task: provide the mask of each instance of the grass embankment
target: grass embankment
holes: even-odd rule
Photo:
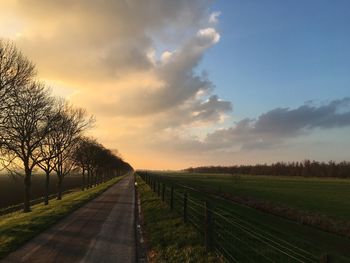
[[[32,207],[32,211],[28,213],[17,212],[6,215],[0,217],[0,258],[4,257],[8,254],[16,249],[24,243],[49,227],[62,218],[75,210],[90,200],[96,197],[110,187],[126,176],[121,176],[123,177],[114,178],[98,186],[88,190],[65,195],[62,200],[53,200],[47,205],[39,204]]]
[[[150,262],[165,262],[169,263],[174,262],[221,262],[211,254],[206,253],[205,249],[202,244],[202,238],[191,225],[183,223],[183,219],[178,214],[170,211],[168,206],[159,199],[155,193],[153,193],[149,186],[137,175],[138,191],[140,197],[143,216],[143,222],[146,233],[146,240],[150,249],[149,254],[149,258]]]

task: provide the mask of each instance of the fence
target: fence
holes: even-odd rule
[[[329,256],[325,255],[321,257],[315,255],[306,250],[276,236],[240,218],[239,216],[221,209],[204,193],[190,187],[165,180],[160,176],[144,172],[138,172],[138,174],[153,190],[163,201],[169,204],[170,209],[182,214],[184,222],[192,224],[198,231],[202,235],[207,251],[213,251],[229,262],[315,262],[329,262]]]

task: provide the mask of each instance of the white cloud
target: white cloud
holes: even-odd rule
[[[170,61],[171,57],[172,57],[173,53],[169,51],[164,51],[161,56],[161,62],[164,64]]]
[[[213,28],[207,28],[203,29],[200,29],[197,34],[198,39],[204,44],[202,45],[211,45],[216,43],[219,42],[220,38],[220,34]]]
[[[216,12],[211,13],[209,17],[209,23],[214,24],[214,25],[218,23],[219,21],[218,19],[221,14],[222,13],[218,11],[214,11]]]

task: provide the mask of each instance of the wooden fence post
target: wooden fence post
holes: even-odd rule
[[[207,251],[208,252],[212,250],[212,220],[210,208],[209,204],[206,200],[204,204],[205,212],[205,220],[204,224],[205,230],[204,228],[205,238],[205,247]]]
[[[162,200],[164,203],[165,197],[165,185],[163,182],[162,187]]]
[[[173,203],[174,197],[174,188],[175,187],[171,186],[171,192],[170,203],[170,207],[172,211],[173,209],[173,205],[174,201]]]
[[[183,217],[185,224],[187,221],[187,193],[184,193],[183,208]]]

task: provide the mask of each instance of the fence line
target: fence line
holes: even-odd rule
[[[208,201],[208,194],[197,189],[184,185],[170,182],[161,178],[162,177],[146,172],[137,172],[140,176],[163,201],[169,204],[170,208],[182,214],[185,223],[187,222],[193,225],[203,237],[207,251],[211,251],[216,252],[219,256],[223,256],[226,261],[231,262],[328,262],[328,256],[319,257],[279,237],[277,237],[241,219],[235,214],[231,214],[216,207],[212,207]],[[202,195],[199,197],[195,195]]]
[[[244,224],[248,225],[245,227],[251,227],[249,228],[256,230],[254,231],[259,231],[263,233],[265,235],[275,239],[277,241],[272,241],[274,242],[278,241],[278,242],[283,243],[286,245],[284,246],[289,246],[296,250],[302,251],[300,252],[310,255],[312,258],[313,254],[305,250],[294,245],[287,241],[282,239],[275,236],[273,236],[269,233],[261,229],[257,229],[255,226],[244,221],[238,217],[233,215],[230,215],[230,219],[236,220],[240,222],[244,225]],[[217,210],[222,212],[223,214],[224,212],[222,210],[218,209]],[[216,213],[215,211],[214,213]]]
[[[258,239],[262,242],[269,246],[273,247],[274,249],[278,250],[282,253],[289,255],[292,259],[294,256],[290,254],[296,254],[301,257],[305,259],[303,260],[309,261],[309,259],[304,255],[300,253],[296,252],[292,249],[282,245],[278,243],[272,239],[262,235],[258,233],[254,233],[249,229],[247,227],[235,222],[236,221],[229,221],[228,218],[227,218],[220,214],[214,211],[213,213],[217,215],[230,224],[233,224],[248,234],[254,236],[254,238]],[[313,257],[314,256],[310,253],[302,249],[295,246],[291,245],[293,248],[303,252],[303,253],[307,254],[311,257]],[[280,249],[284,249],[289,251],[289,253],[288,253]],[[300,262],[306,262],[304,261],[299,261],[297,257],[294,259]],[[279,240],[284,241],[284,240],[279,239]]]

